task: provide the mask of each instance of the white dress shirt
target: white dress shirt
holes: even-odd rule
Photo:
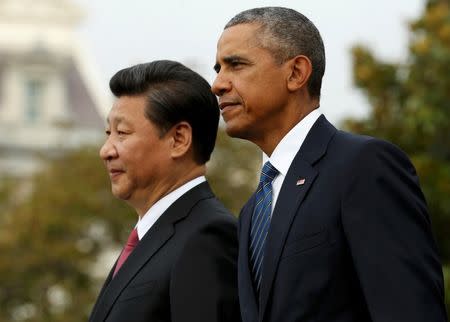
[[[139,220],[136,226],[139,239],[140,241],[148,231],[167,209],[178,199],[187,192],[196,186],[206,181],[205,176],[200,176],[186,183],[168,194],[156,202]]]
[[[273,192],[272,201],[272,213],[273,211],[283,182],[296,154],[297,154],[311,128],[320,116],[322,114],[318,107],[311,112],[289,131],[278,144],[269,158],[264,152],[263,155],[263,166],[268,160],[279,172],[279,173],[272,183]]]

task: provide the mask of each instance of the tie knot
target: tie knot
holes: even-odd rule
[[[138,233],[136,228],[134,228],[130,234],[127,241],[127,246],[130,247],[134,248],[138,243],[139,241]]]
[[[274,168],[268,160],[264,165],[261,171],[260,183],[261,182],[262,183],[272,182],[276,176],[279,172],[275,167]]]

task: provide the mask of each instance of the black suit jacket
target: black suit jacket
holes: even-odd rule
[[[89,322],[150,322],[163,321],[182,322],[238,321],[240,317],[237,295],[237,271],[236,267],[237,251],[236,222],[232,216],[214,196],[206,182],[193,188],[173,203],[149,230],[129,256],[115,277],[112,280],[113,267],[101,291],[90,317]]]
[[[289,169],[280,191],[274,210],[267,239],[263,265],[260,298],[255,297],[249,269],[249,231],[254,202],[254,195],[242,209],[239,222],[239,249],[238,272],[240,305],[244,322],[266,321],[275,322],[363,322],[367,321],[382,322],[447,322],[445,309],[442,270],[433,238],[425,202],[414,168],[404,153],[389,143],[369,137],[352,135],[335,129],[322,115],[313,126]],[[305,179],[304,184],[296,185],[299,179]]]

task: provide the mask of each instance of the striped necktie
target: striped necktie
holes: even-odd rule
[[[266,238],[270,225],[272,206],[272,182],[279,172],[268,162],[266,162],[262,169],[259,186],[256,193],[254,210],[251,221],[250,242],[249,248],[250,258],[250,262],[254,286],[256,294],[259,295],[262,273],[262,264],[264,256],[264,249]]]

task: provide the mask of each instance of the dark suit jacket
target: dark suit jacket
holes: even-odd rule
[[[237,271],[236,267],[237,251],[236,221],[232,216],[214,196],[206,182],[193,188],[172,204],[150,229],[135,248],[114,278],[112,278],[113,267],[103,287],[89,319],[90,322],[153,322],[160,321],[185,322],[238,321],[240,317],[237,295]]]
[[[433,239],[425,202],[414,168],[404,153],[389,143],[368,137],[352,135],[335,129],[322,115],[312,128],[290,167],[282,186],[275,206],[267,239],[263,265],[260,298],[255,297],[250,275],[248,249],[250,224],[254,202],[254,195],[242,209],[239,222],[239,241],[238,278],[241,313],[244,322],[266,321],[275,322],[363,322],[367,321],[384,322],[447,322],[445,311],[442,270],[435,243]],[[305,179],[304,185],[297,185],[298,179]]]

